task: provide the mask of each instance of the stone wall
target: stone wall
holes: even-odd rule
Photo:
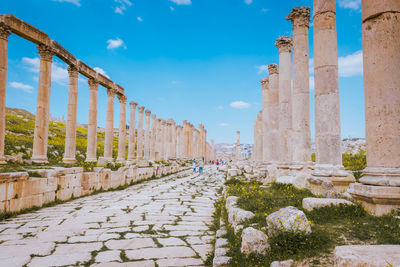
[[[152,167],[142,168],[138,168],[134,166],[122,167],[116,171],[101,167],[97,167],[91,172],[84,172],[82,167],[67,168],[55,167],[57,168],[36,170],[32,171],[42,177],[30,177],[27,172],[5,173],[0,173],[0,213],[5,212],[17,212],[34,206],[39,207],[57,200],[66,200],[91,194],[97,190],[108,190],[132,183],[148,179],[152,177],[159,177],[182,170],[182,167],[175,165],[168,166],[156,165]]]

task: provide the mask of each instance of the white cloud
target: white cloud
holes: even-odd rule
[[[122,48],[126,49],[126,46],[124,42],[119,38],[114,39],[116,40],[112,39],[107,40],[107,44],[108,43],[107,49],[115,49],[120,47],[124,47]]]
[[[106,74],[105,70],[99,67],[94,67],[93,69],[97,72],[101,74],[110,79],[110,77]]]
[[[258,69],[258,74],[268,73],[268,65],[259,65],[261,66],[256,66],[256,69]]]
[[[339,76],[341,77],[362,76],[363,74],[363,55],[361,50],[351,54],[343,57],[339,57]]]
[[[235,101],[231,103],[230,102],[230,106],[233,108],[238,109],[245,109],[250,107],[250,104],[246,102],[242,101]]]
[[[249,5],[253,3],[253,0],[244,0],[245,4]]]
[[[140,23],[141,22],[144,20],[140,17],[137,17],[137,19]]]
[[[227,123],[223,123],[225,122],[221,123],[220,122],[219,126],[224,127],[226,127],[230,125]]]
[[[192,4],[191,0],[168,0],[178,5],[188,5]]]
[[[57,83],[61,85],[67,85],[69,81],[69,77],[67,69],[62,67],[59,63],[55,62],[53,62],[52,67],[52,72],[51,77],[52,81]],[[29,71],[35,73],[39,73],[40,67],[40,59],[38,58],[30,58],[24,57],[23,59],[22,57],[22,62],[25,66],[24,67]]]
[[[263,8],[262,7],[261,12],[265,13],[269,11],[267,8]]]
[[[174,12],[175,8],[171,6],[169,7],[172,12],[173,10]]]
[[[29,85],[18,82],[11,82],[10,85],[10,87],[14,88],[19,89],[28,93],[32,93],[33,91],[33,87]]]
[[[339,0],[338,4],[339,4],[340,7],[355,10],[360,10],[361,8],[361,0]]]
[[[123,15],[125,10],[127,10],[128,7],[132,6],[132,2],[131,2],[128,0],[114,0],[117,5],[114,10],[114,12],[119,14]]]
[[[52,0],[55,2],[64,2],[71,3],[79,7],[81,6],[80,1],[81,0]]]

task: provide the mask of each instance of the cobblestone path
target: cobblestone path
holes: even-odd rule
[[[203,175],[193,174],[189,171],[136,185],[121,191],[108,192],[82,198],[70,202],[16,217],[0,223],[0,266],[8,267],[17,266],[99,266],[202,266],[211,247],[210,243],[214,233],[209,231],[209,225],[212,221],[213,205],[218,196],[217,190],[223,184],[223,176],[214,172],[208,167]]]

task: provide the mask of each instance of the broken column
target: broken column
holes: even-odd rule
[[[50,47],[43,45],[38,45],[38,51],[40,55],[40,64],[39,81],[37,101],[37,108],[36,112],[35,121],[34,137],[33,146],[32,161],[38,163],[44,163],[48,162],[47,157],[48,131],[49,126],[50,106],[51,80],[51,70],[53,53]]]
[[[367,210],[376,215],[388,214],[392,210],[400,207],[400,77],[399,73],[400,65],[400,1],[384,0],[379,1],[371,0],[362,0],[362,18],[364,83],[366,119],[366,145],[367,167],[359,183],[351,185],[349,192],[356,200],[360,201]]]

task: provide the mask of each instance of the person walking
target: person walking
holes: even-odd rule
[[[193,161],[193,173],[196,173],[196,161]]]
[[[202,174],[203,173],[204,163],[203,161],[200,161],[199,166],[199,173]]]

